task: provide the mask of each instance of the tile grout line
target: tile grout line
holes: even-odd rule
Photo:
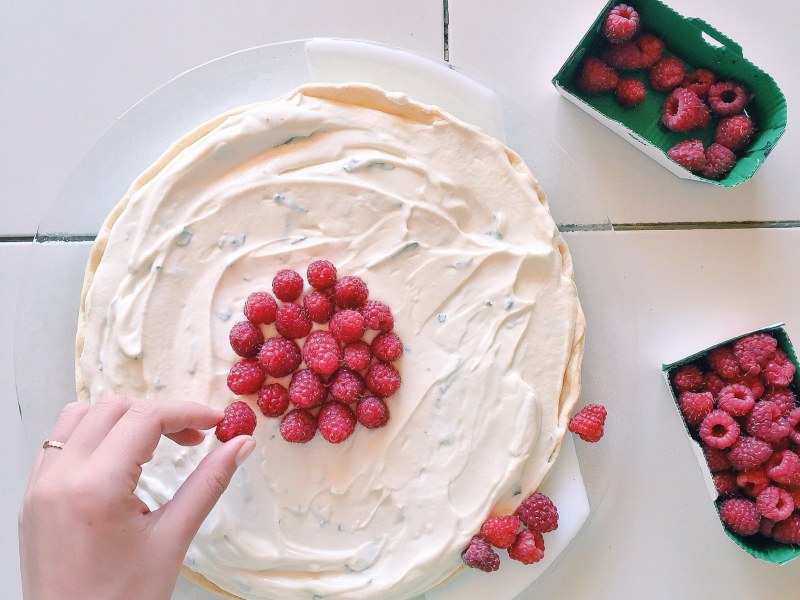
[[[449,0],[443,0],[443,59],[449,63]]]

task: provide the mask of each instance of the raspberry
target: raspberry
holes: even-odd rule
[[[288,408],[290,400],[288,392],[284,386],[278,383],[271,383],[259,389],[257,402],[258,406],[264,415],[268,417],[278,417],[284,414]]]
[[[747,417],[746,424],[747,431],[753,436],[768,442],[777,442],[789,435],[789,425],[786,419],[781,416],[780,410],[776,404],[772,402],[763,400],[756,403]]]
[[[394,321],[392,313],[389,307],[382,302],[374,300],[368,300],[361,309],[361,312],[364,317],[366,325],[369,329],[387,332],[392,330],[394,325]]]
[[[318,421],[318,425],[320,432],[324,439],[331,443],[336,444],[343,442],[353,433],[356,423],[356,418],[351,408],[345,404],[335,401],[324,403],[319,412]]]
[[[292,339],[305,337],[311,331],[312,325],[311,319],[307,311],[302,307],[294,303],[286,302],[279,307],[276,317],[276,328],[279,334],[287,338]]]
[[[794,503],[792,497],[787,491],[775,486],[769,486],[759,494],[756,500],[756,506],[760,514],[768,519],[775,521],[782,521],[788,518],[792,513],[794,509]]]
[[[403,344],[399,337],[394,332],[382,332],[375,337],[371,345],[372,354],[379,360],[386,362],[392,362],[398,359],[403,353]]]
[[[615,70],[599,59],[592,57],[588,57],[582,62],[575,81],[577,88],[585,93],[594,94],[606,92],[614,90],[619,82],[619,77]]]
[[[280,424],[280,433],[284,440],[295,443],[305,443],[309,441],[314,437],[317,427],[317,419],[312,413],[305,409],[294,409],[285,415]]]
[[[462,554],[462,560],[468,567],[480,569],[485,572],[493,572],[499,569],[500,564],[498,555],[484,539],[474,535],[468,547]]]
[[[757,400],[762,397],[765,391],[765,386],[763,381],[758,375],[740,375],[733,379],[732,382],[747,387],[752,393],[755,400]]]
[[[344,403],[354,403],[361,397],[366,388],[364,380],[359,373],[344,366],[336,372],[329,383],[329,390],[334,399]]]
[[[230,370],[227,379],[227,384],[230,390],[235,394],[240,395],[253,394],[257,392],[263,384],[266,378],[266,373],[257,359],[242,359],[233,365]]]
[[[633,70],[642,68],[643,60],[642,52],[634,42],[630,41],[626,41],[619,44],[607,46],[603,52],[603,60],[610,66],[615,69],[624,70]]]
[[[401,382],[400,374],[393,366],[387,363],[377,362],[371,365],[367,371],[365,378],[366,386],[372,393],[381,398],[387,398],[394,394],[400,386]]]
[[[334,314],[329,324],[330,331],[339,342],[345,344],[359,340],[365,331],[364,317],[360,313],[355,310],[349,309],[343,309]]]
[[[790,429],[788,434],[790,439],[796,444],[800,445],[800,408],[795,408],[788,414],[787,421]]]
[[[242,357],[251,358],[257,354],[264,340],[262,332],[256,325],[249,321],[242,321],[235,324],[232,328],[229,335],[229,339],[231,346],[236,354]]]
[[[554,531],[558,526],[558,512],[556,507],[550,499],[546,495],[537,492],[525,499],[519,506],[515,512],[526,527],[531,530],[543,533]]]
[[[742,112],[749,99],[748,94],[745,88],[730,81],[726,81],[712,85],[708,92],[708,102],[711,110],[721,117],[731,116]]]
[[[385,402],[380,398],[370,396],[360,399],[356,406],[357,421],[369,429],[374,429],[382,427],[388,422],[389,416],[388,408]]]
[[[668,56],[660,59],[651,69],[649,75],[649,81],[654,90],[661,92],[668,92],[678,87],[682,82],[685,76],[685,69],[683,63],[676,56]]]
[[[540,532],[527,529],[523,529],[516,537],[513,543],[508,549],[508,553],[509,557],[526,565],[538,562],[544,557],[545,549],[544,538]]]
[[[763,370],[763,377],[769,385],[779,387],[786,387],[792,382],[795,372],[795,367],[783,350],[777,349],[774,356],[766,364]]]
[[[800,544],[800,512],[795,512],[789,517],[780,523],[776,523],[772,531],[772,538],[780,543],[789,544]]]
[[[720,391],[717,399],[718,407],[733,416],[742,416],[746,414],[753,408],[755,401],[752,391],[748,387],[738,384],[733,384],[725,387]]]
[[[759,534],[768,537],[772,537],[772,532],[774,527],[776,523],[769,519],[762,516],[761,523],[759,529]]]
[[[706,106],[694,93],[682,88],[676,88],[665,100],[662,111],[662,123],[670,130],[681,132],[685,132],[698,127],[705,127],[711,118]]]
[[[739,436],[740,430],[739,426],[733,418],[727,412],[720,410],[712,410],[705,418],[701,424],[699,430],[699,434],[702,440],[708,445],[715,448],[727,448],[731,446]]]
[[[370,363],[372,358],[372,354],[369,344],[358,339],[357,341],[349,343],[344,347],[343,354],[343,359],[344,365],[356,371],[361,371],[366,370]]]
[[[333,294],[333,298],[335,302],[340,308],[355,309],[362,307],[368,299],[368,289],[363,280],[355,276],[345,276],[338,280],[334,287]]]
[[[715,348],[708,353],[707,358],[709,364],[713,371],[725,379],[732,379],[736,377],[740,374],[740,365],[733,352],[731,346],[727,345]]]
[[[770,387],[764,395],[764,399],[775,403],[778,407],[780,415],[786,417],[793,411],[796,405],[796,399],[795,395],[790,389],[783,387]],[[799,441],[795,443],[800,443]]]
[[[237,401],[230,404],[224,409],[223,418],[216,426],[215,435],[221,442],[225,442],[239,435],[252,435],[256,426],[256,414],[248,404],[242,401]]]
[[[706,417],[714,409],[713,400],[713,395],[709,392],[692,392],[686,391],[681,393],[678,400],[681,412],[687,424],[691,428],[698,428]]]
[[[717,126],[714,139],[714,142],[726,147],[734,152],[742,151],[749,143],[753,133],[753,127],[752,120],[746,115],[741,114],[721,119]]]
[[[639,27],[640,18],[638,12],[631,6],[624,4],[620,4],[613,7],[606,17],[603,26],[603,32],[605,36],[610,42],[615,43],[623,42],[632,38],[637,31]]]
[[[295,371],[291,378],[288,390],[291,401],[300,408],[313,408],[322,404],[326,396],[326,388],[321,378],[317,374],[310,370],[306,369]]]
[[[341,352],[338,344],[334,336],[328,331],[317,330],[310,333],[304,342],[302,350],[302,355],[307,367],[322,376],[327,377],[334,373],[339,366],[341,358]]]
[[[761,466],[773,453],[773,449],[768,443],[758,439],[746,436],[740,436],[731,447],[728,455],[728,459],[731,465],[736,469],[742,471],[750,470]]]
[[[679,392],[688,391],[696,392],[702,388],[704,381],[703,373],[695,364],[686,364],[680,366],[674,370],[670,377],[673,385]]]
[[[283,337],[276,336],[266,340],[261,349],[258,356],[258,360],[262,364],[268,375],[278,378],[288,375],[298,368],[302,360],[300,350],[297,344],[292,340],[287,339]]]
[[[303,297],[303,305],[312,320],[317,323],[327,323],[331,318],[335,310],[335,306],[332,299],[326,294],[318,290],[313,290]]]
[[[325,290],[334,286],[337,279],[337,272],[336,268],[330,261],[324,260],[315,260],[307,267],[307,280],[312,287],[318,290]]]
[[[723,501],[720,505],[719,510],[720,517],[726,527],[735,533],[744,536],[748,536],[757,533],[759,529],[761,516],[756,507],[755,503],[749,500],[738,498],[734,498]]]
[[[704,382],[701,390],[709,392],[716,396],[727,383],[718,375],[712,371],[708,371],[703,375]]]
[[[248,296],[244,306],[244,313],[247,319],[255,324],[272,324],[275,320],[277,308],[277,303],[271,294],[264,292],[253,292]]]
[[[731,471],[724,471],[713,474],[713,481],[719,497],[726,497],[735,495],[738,491],[735,474]]]
[[[698,139],[691,139],[679,142],[672,147],[667,153],[668,157],[682,166],[691,171],[702,171],[706,164],[705,151],[702,141]]]
[[[569,431],[576,434],[585,442],[596,442],[600,440],[604,433],[604,425],[607,414],[607,411],[604,406],[597,404],[589,404],[583,408],[571,418],[568,427]]]
[[[742,472],[736,475],[736,482],[742,492],[751,497],[756,497],[765,489],[769,486],[770,481],[765,470],[761,468],[751,470]]]
[[[304,284],[302,278],[296,271],[289,269],[282,269],[273,277],[272,287],[274,295],[279,299],[285,302],[292,302],[300,297],[302,293]]]
[[[680,86],[693,92],[702,100],[706,100],[710,87],[716,83],[716,77],[711,71],[704,69],[698,69],[690,73],[686,74]]]
[[[616,99],[624,108],[634,108],[640,104],[646,97],[646,91],[644,85],[641,81],[634,79],[621,80],[615,92]]]
[[[736,157],[734,153],[720,144],[712,143],[706,151],[706,166],[701,173],[702,176],[709,179],[716,179],[722,177],[731,171],[736,162]]]
[[[643,34],[634,41],[642,53],[642,63],[641,68],[649,69],[655,65],[661,58],[664,48],[664,42],[656,36],[651,34]]]
[[[778,483],[790,486],[795,486],[800,485],[800,456],[789,450],[782,450],[775,453],[766,465],[768,477]]]
[[[515,541],[520,524],[518,516],[514,515],[509,515],[505,516],[490,516],[482,525],[480,529],[479,534],[486,542],[497,548],[509,548]]]
[[[731,467],[730,461],[728,459],[726,450],[703,445],[703,451],[710,470],[713,473],[723,471]]]

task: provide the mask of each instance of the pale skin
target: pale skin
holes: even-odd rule
[[[43,600],[97,598],[108,600],[165,600],[171,597],[186,551],[197,530],[228,485],[236,469],[250,454],[256,445],[251,436],[238,436],[209,452],[168,503],[151,512],[134,493],[143,465],[149,461],[162,434],[183,445],[197,445],[205,433],[222,419],[222,412],[193,402],[158,402],[126,398],[109,398],[92,405],[76,402],[65,406],[48,439],[64,442],[64,449],[43,448],[33,468],[19,516],[20,559],[24,600]]]

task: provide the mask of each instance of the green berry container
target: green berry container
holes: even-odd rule
[[[662,371],[679,417],[695,454],[710,495],[718,511],[720,503],[711,472],[706,461],[700,444],[687,427],[680,410],[677,396],[670,381],[673,371],[682,365],[702,360],[713,349],[731,343],[740,338],[755,333],[768,333],[777,339],[779,348],[783,350],[796,367],[795,375],[790,387],[800,398],[800,366],[794,349],[782,322],[754,331],[743,333],[732,338],[718,343],[692,355],[669,364],[662,365]],[[720,524],[727,536],[743,550],[756,558],[766,562],[782,565],[800,557],[800,546],[782,544],[760,535],[750,536],[741,536],[727,530],[720,519]]]
[[[600,55],[605,42],[602,29],[605,16],[620,0],[610,0],[603,8],[588,31],[552,80],[558,92],[680,178],[703,182],[725,187],[732,187],[750,179],[770,154],[785,131],[787,116],[786,99],[773,78],[745,58],[739,45],[703,20],[683,16],[658,0],[624,0],[639,12],[641,29],[661,37],[667,46],[664,55],[674,54],[687,65],[687,72],[699,68],[711,69],[719,80],[734,80],[744,85],[754,96],[745,111],[753,120],[755,131],[754,138],[746,150],[737,154],[738,160],[731,172],[719,180],[706,179],[687,170],[667,157],[666,152],[680,140],[700,138],[706,147],[713,141],[717,120],[713,118],[709,126],[684,133],[670,131],[661,124],[662,106],[667,94],[656,92],[649,86],[646,70],[620,72],[621,78],[635,78],[645,82],[647,98],[635,109],[625,109],[615,100],[613,92],[594,95],[583,93],[576,88],[573,79],[584,57]]]

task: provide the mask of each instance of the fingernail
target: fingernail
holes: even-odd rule
[[[256,442],[251,439],[244,443],[239,450],[236,455],[235,460],[237,467],[241,465],[252,453],[256,446]]]

